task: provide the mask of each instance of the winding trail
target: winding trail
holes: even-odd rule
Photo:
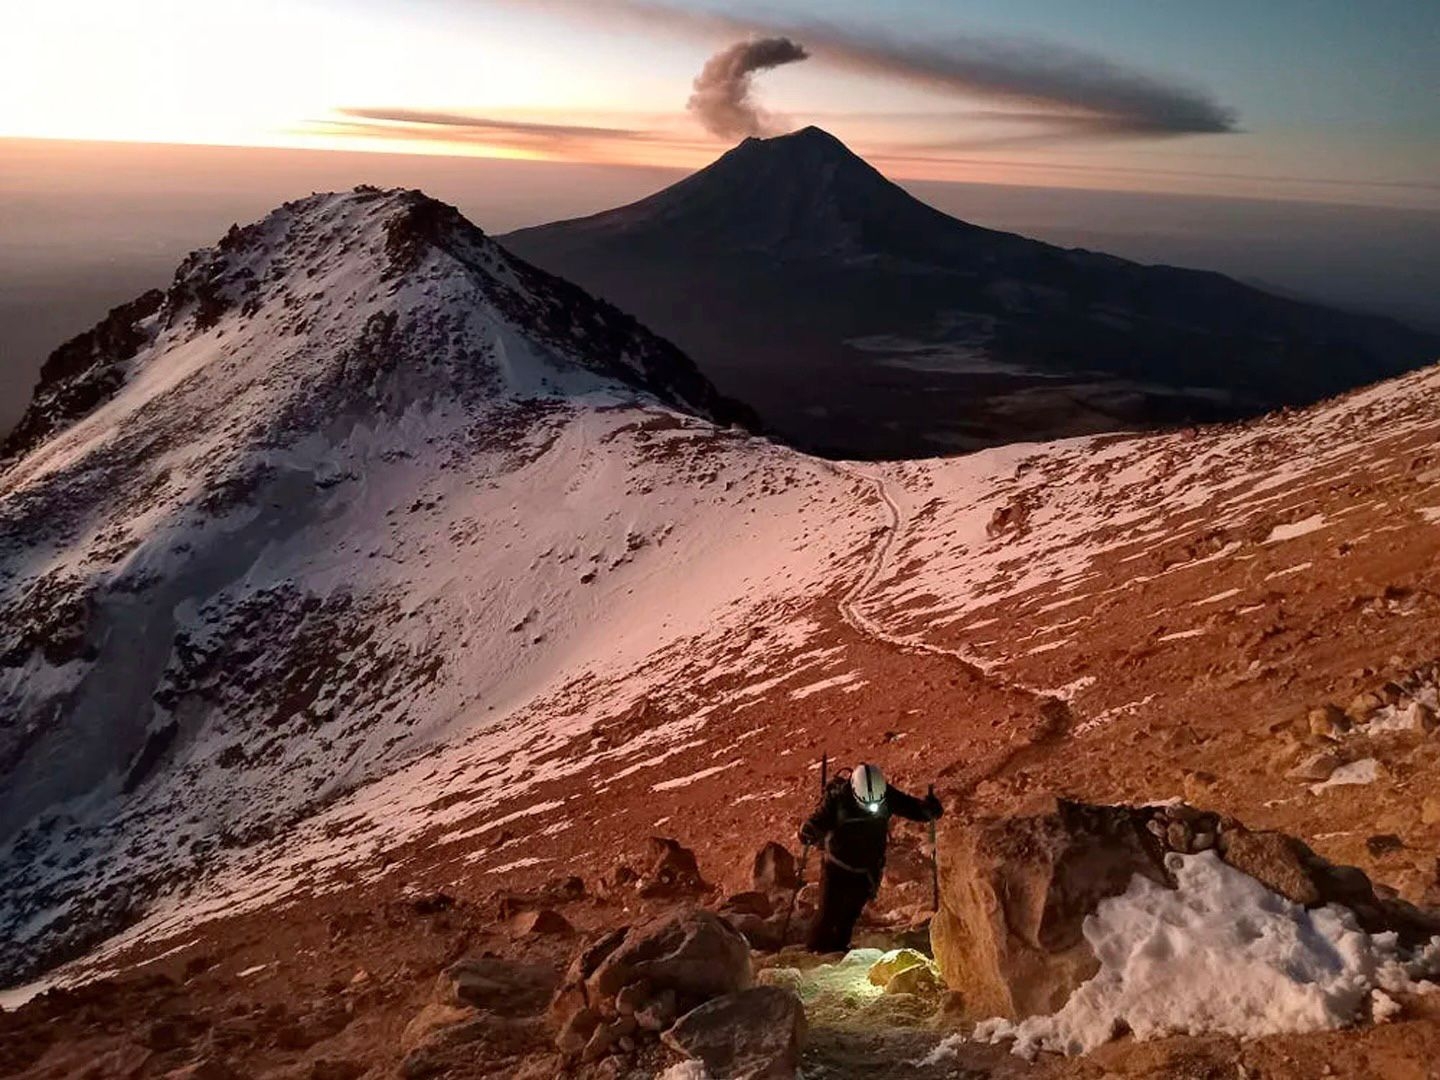
[[[889,631],[875,618],[866,613],[863,606],[887,571],[891,557],[905,525],[905,518],[883,477],[874,475],[853,466],[831,463],[835,471],[869,486],[881,503],[887,517],[880,540],[874,545],[864,572],[838,601],[839,612],[845,623],[859,633],[897,649],[942,657],[960,666],[972,677],[999,690],[1024,694],[1034,699],[1038,712],[1049,722],[1036,741],[1021,748],[986,775],[993,775],[1013,763],[1015,757],[1074,730],[1079,720],[1067,701],[1053,692],[1032,686],[1002,674],[997,666],[961,648],[950,648],[927,641],[918,635],[903,635]]]

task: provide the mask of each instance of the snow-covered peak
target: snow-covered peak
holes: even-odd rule
[[[187,257],[166,293],[152,292],[115,310],[98,327],[62,347],[47,361],[31,408],[5,446],[4,456],[13,460],[104,405],[111,424],[191,379],[204,379],[217,408],[248,398],[263,385],[267,418],[291,426],[315,423],[336,412],[402,409],[427,396],[450,395],[459,400],[544,397],[610,389],[627,390],[719,420],[733,414],[686,357],[620,311],[508,254],[452,208],[415,191],[361,188],[344,194],[318,194],[286,204],[253,225],[232,228],[218,244]]]

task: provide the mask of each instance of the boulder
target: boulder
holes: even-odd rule
[[[765,844],[755,856],[752,869],[753,888],[760,893],[789,892],[798,887],[799,881],[794,857],[786,848],[777,842],[772,841]]]
[[[767,919],[775,910],[769,895],[761,891],[747,891],[734,894],[726,898],[718,909],[723,914],[740,914],[751,915]]]
[[[1223,833],[1219,850],[1223,860],[1294,902],[1311,908],[1335,903],[1349,908],[1368,934],[1394,932],[1406,948],[1421,945],[1440,932],[1440,918],[1390,895],[1380,895],[1369,877],[1358,867],[1332,864],[1296,838],[1277,832],[1252,831],[1234,824]],[[1392,838],[1382,835],[1377,846],[1383,851],[1393,848]]]
[[[1339,754],[1332,750],[1322,750],[1308,756],[1285,774],[1288,779],[1316,782],[1326,781],[1342,763]]]
[[[1385,704],[1384,700],[1377,694],[1372,692],[1363,692],[1355,697],[1344,713],[1353,724],[1367,724]]]
[[[424,1006],[421,1010],[407,1025],[401,1035],[400,1044],[402,1055],[407,1055],[442,1029],[463,1023],[471,1019],[475,1014],[470,1008],[431,1002]]]
[[[1332,704],[1326,704],[1309,711],[1307,718],[1308,729],[1312,734],[1333,740],[1341,737],[1351,726],[1351,721],[1339,707]]]
[[[884,990],[885,994],[907,994],[927,998],[940,996],[946,989],[928,963],[907,968],[897,973],[885,985]]]
[[[691,896],[708,891],[709,887],[701,877],[694,853],[675,840],[661,837],[651,837],[649,843],[650,862],[648,868],[640,877],[636,889],[642,897],[651,898]]]
[[[726,1080],[795,1080],[800,1052],[807,1031],[804,1011],[799,999],[787,990],[764,985],[715,998],[686,1013],[662,1037],[665,1044],[683,1056],[703,1064],[708,1075]]]
[[[639,1028],[648,1032],[658,1033],[668,1028],[678,1016],[677,999],[674,990],[668,988],[654,995],[641,1006],[636,1009],[634,1015]]]
[[[872,985],[883,987],[887,986],[893,978],[902,972],[915,967],[929,967],[929,960],[921,953],[912,949],[902,948],[885,954],[870,967],[866,977]]]
[[[753,977],[749,946],[744,937],[718,915],[692,906],[632,927],[584,981],[588,1001],[609,1000],[627,985],[645,979],[655,991],[672,989],[682,1004],[689,1005],[750,987]]]
[[[751,914],[741,913],[722,913],[725,921],[741,934],[752,949],[764,952],[775,952],[782,946],[783,915],[766,918]]]
[[[563,1033],[577,1012],[586,1011],[598,1017],[599,1011],[612,1002],[590,1001],[585,989],[585,981],[596,969],[624,940],[628,928],[623,926],[597,937],[587,940],[575,957],[567,971],[562,985],[553,996],[547,1009],[547,1018],[552,1029]],[[581,1047],[577,1046],[569,1050],[561,1049],[566,1053],[577,1053]],[[584,1032],[587,1039],[593,1026],[593,1022]]]
[[[515,916],[510,923],[512,931],[519,936],[567,935],[574,932],[572,926],[562,915],[550,908],[543,908],[535,911],[523,912]]]
[[[516,963],[492,957],[471,957],[459,960],[444,971],[437,979],[433,999],[436,1003],[479,1009],[502,1015],[517,1016],[539,1012],[551,998],[559,981],[557,973],[547,966]]]
[[[941,906],[930,927],[932,950],[947,986],[963,993],[966,1012],[973,1020],[999,1016],[1014,1019],[1057,1012],[1075,988],[1096,973],[1100,964],[1082,934],[1082,923],[1101,900],[1125,892],[1136,873],[1173,888],[1173,882],[1163,864],[1164,845],[1148,828],[1153,811],[1123,807],[1103,807],[1060,801],[1051,812],[1031,817],[1001,818],[950,827],[943,845]]]
[[[1322,892],[1311,869],[1318,857],[1307,845],[1295,838],[1282,833],[1235,828],[1226,831],[1220,841],[1220,854],[1228,864],[1255,878],[1275,892],[1298,904],[1309,907],[1321,903]]]
[[[570,1014],[560,1028],[556,1036],[555,1043],[560,1052],[568,1056],[581,1053],[602,1020],[593,1010],[583,1006]]]
[[[543,1050],[546,1044],[541,1026],[534,1018],[517,1018],[485,1012],[472,1012],[467,1020],[435,1028],[403,1056],[398,1072],[404,1080],[419,1080],[450,1075],[466,1075],[475,1062],[484,1062],[489,1075],[508,1075],[511,1069],[527,1058]]]
[[[602,876],[600,880],[600,892],[602,896],[615,897],[632,890],[640,879],[640,874],[624,861],[618,863]]]

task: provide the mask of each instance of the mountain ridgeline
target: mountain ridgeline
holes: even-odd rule
[[[918,201],[821,130],[811,127],[781,138],[747,140],[700,172],[632,206],[508,234],[500,242],[527,259],[604,296],[686,350],[722,391],[753,406],[773,432],[804,449],[846,457],[916,457],[1003,443],[1137,427],[1232,419],[1308,402],[1421,366],[1440,356],[1440,340],[1386,320],[1277,297],[1215,273],[1139,264],[1107,255],[1058,247],[962,222]]]
[[[641,588],[611,598],[595,567],[572,569],[577,550],[629,567],[667,521],[647,521],[646,504],[665,467],[635,467],[635,438],[666,439],[675,468],[689,467],[675,436],[745,442],[726,425],[742,418],[678,350],[606,303],[513,257],[452,209],[417,192],[365,188],[294,201],[185,259],[168,290],[147,293],[56,351],[0,465],[0,928],[0,981],[122,926],[178,865],[196,866],[391,767],[471,711],[488,721],[496,701],[532,693],[556,667],[538,643],[579,650],[597,602],[619,611]]]

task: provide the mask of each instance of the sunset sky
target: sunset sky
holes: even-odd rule
[[[780,0],[748,5],[679,0],[204,0],[51,0],[9,8],[0,46],[0,136],[389,151],[691,167],[710,161],[726,144],[685,109],[693,81],[713,52],[753,35],[788,35],[811,53],[810,59],[757,74],[755,92],[776,127],[819,123],[898,177],[1328,200],[1424,208],[1440,208],[1440,109],[1434,58],[1440,46],[1440,5],[1431,0],[1208,0],[1116,0],[1104,4],[1063,0],[924,0]]]

